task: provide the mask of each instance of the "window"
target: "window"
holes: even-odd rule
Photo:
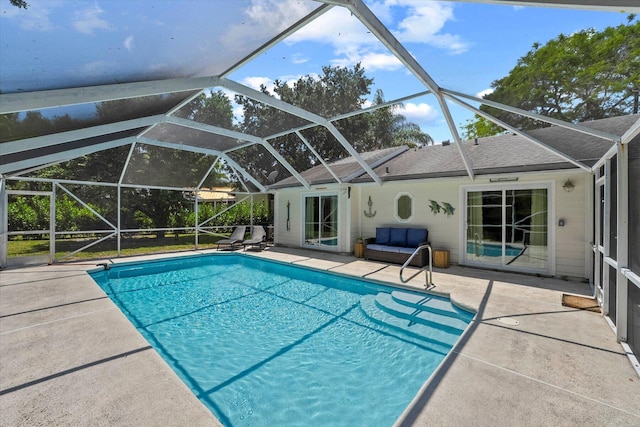
[[[395,213],[396,219],[400,222],[410,222],[413,216],[413,196],[409,193],[399,193],[395,199]]]

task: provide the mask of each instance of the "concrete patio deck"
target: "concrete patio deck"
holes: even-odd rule
[[[404,426],[533,426],[640,425],[640,380],[605,319],[600,314],[561,306],[561,293],[590,294],[585,283],[455,267],[434,270],[434,292],[449,294],[455,302],[478,310],[477,317],[443,365],[426,384],[398,423]],[[0,271],[0,426],[68,425],[193,426],[221,425],[163,361],[87,274],[99,261]],[[334,254],[270,247],[263,252],[246,252],[250,255],[397,284],[399,267]],[[408,283],[414,288],[424,288],[425,277],[422,273]],[[131,262],[131,258],[112,260],[116,263]],[[191,256],[202,252],[187,252],[175,256]]]

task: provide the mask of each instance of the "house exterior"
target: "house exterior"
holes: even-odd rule
[[[301,173],[311,186],[306,188],[293,178],[284,179],[269,188],[275,193],[274,243],[278,245],[309,248],[346,253],[352,252],[357,238],[375,237],[377,226],[427,227],[432,248],[450,251],[450,262],[464,265],[581,279],[592,278],[594,229],[594,177],[590,170],[611,148],[611,141],[554,126],[529,132],[530,136],[550,148],[513,134],[496,136],[463,142],[464,153],[474,172],[473,180],[469,178],[462,156],[456,145],[441,145],[410,149],[403,145],[360,155],[381,179],[382,184],[373,181],[353,157],[328,164],[331,171],[320,165]],[[584,127],[618,135],[624,134],[638,119],[640,115],[630,115],[582,123]],[[589,167],[581,168],[559,155],[554,150]],[[629,145],[640,144],[638,136]]]

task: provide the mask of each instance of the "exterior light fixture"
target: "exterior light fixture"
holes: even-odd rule
[[[575,186],[575,184],[569,179],[568,178],[564,184],[563,184],[562,188],[563,188],[565,192],[571,192],[574,190]]]

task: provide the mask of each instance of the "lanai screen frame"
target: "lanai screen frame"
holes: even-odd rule
[[[622,136],[596,131],[455,91],[439,86],[428,73],[361,0],[319,0],[319,7],[255,50],[219,75],[188,78],[181,78],[30,92],[0,94],[0,114],[29,111],[53,107],[191,91],[191,95],[164,114],[135,118],[105,125],[8,142],[0,144],[0,153],[4,156],[23,155],[18,162],[0,164],[0,198],[3,216],[7,213],[6,181],[20,178],[24,172],[117,146],[143,143],[209,154],[225,161],[240,177],[249,182],[261,193],[270,192],[268,188],[229,157],[229,150],[206,149],[150,139],[144,134],[162,122],[243,141],[242,146],[257,144],[269,151],[304,187],[309,188],[309,183],[269,145],[269,140],[287,133],[295,134],[330,172],[336,182],[341,183],[340,179],[301,134],[305,127],[296,128],[262,138],[178,118],[173,113],[204,91],[213,88],[224,88],[306,120],[313,126],[325,127],[376,183],[381,184],[381,180],[335,126],[334,122],[348,116],[365,113],[374,109],[428,94],[435,97],[447,122],[466,169],[470,181],[474,180],[474,171],[468,161],[446,101],[450,101],[499,125],[556,154],[576,167],[593,175],[615,156],[618,180],[607,185],[617,185],[617,254],[615,260],[608,257],[609,247],[594,247],[594,253],[602,252],[606,263],[617,271],[617,310],[614,328],[619,341],[627,342],[628,290],[629,283],[640,288],[640,272],[635,272],[628,268],[628,228],[629,220],[628,143],[640,134],[640,120]],[[424,85],[425,91],[370,108],[333,117],[323,117],[273,98],[227,78],[231,73],[323,14],[333,7],[343,7],[349,10]],[[474,107],[469,102],[492,107],[601,138],[611,143],[611,149],[592,168],[546,145],[542,142]],[[640,13],[640,7],[636,0],[451,0],[453,1],[511,5],[552,7]],[[141,128],[146,129],[132,136],[118,137],[96,144],[77,147],[69,150],[53,150],[48,154],[31,157],[23,154],[33,150],[135,130]],[[1,259],[6,260],[7,230],[3,219],[0,231]],[[64,183],[49,180],[54,187]],[[614,210],[605,203],[605,212]],[[106,185],[123,186],[121,182]],[[245,188],[250,197],[252,192]]]
[[[4,154],[16,154],[34,147],[47,147],[83,138],[89,138],[119,131],[134,129],[144,125],[149,127],[137,135],[134,140],[183,150],[204,152],[225,157],[229,150],[199,149],[187,145],[147,139],[142,139],[149,130],[161,123],[170,123],[182,127],[238,139],[250,145],[259,144],[271,152],[285,169],[291,173],[305,188],[310,186],[299,173],[271,148],[268,141],[282,134],[260,138],[175,117],[174,113],[205,90],[213,88],[227,89],[304,119],[315,125],[325,127],[374,181],[381,185],[381,180],[340,132],[334,127],[334,122],[342,117],[323,117],[266,95],[261,92],[227,79],[228,75],[326,12],[334,6],[347,8],[425,87],[428,93],[435,97],[446,120],[470,179],[474,180],[474,172],[461,145],[461,140],[446,100],[453,102],[551,151],[583,170],[590,171],[589,167],[529,136],[525,133],[473,107],[468,101],[488,105],[506,111],[605,139],[614,144],[622,141],[618,136],[600,132],[557,120],[440,87],[425,70],[361,0],[320,0],[321,6],[288,28],[219,75],[213,76],[139,82],[79,88],[48,90],[36,92],[0,94],[0,114],[35,110],[56,106],[73,105],[180,92],[193,91],[192,95],[165,114],[85,129],[5,143],[0,146]],[[50,155],[24,159],[15,163],[0,165],[0,173],[8,177],[21,170],[86,154],[119,144],[132,143],[125,138],[110,142]],[[640,6],[632,6],[631,0],[617,0],[604,5],[594,0],[532,1],[527,0],[505,1],[490,1],[479,0],[478,3],[518,4],[569,7],[604,10],[640,11]],[[268,190],[239,165],[235,165],[238,173],[251,182],[263,193]],[[298,135],[301,128],[286,131]],[[425,94],[421,92],[403,99]]]

